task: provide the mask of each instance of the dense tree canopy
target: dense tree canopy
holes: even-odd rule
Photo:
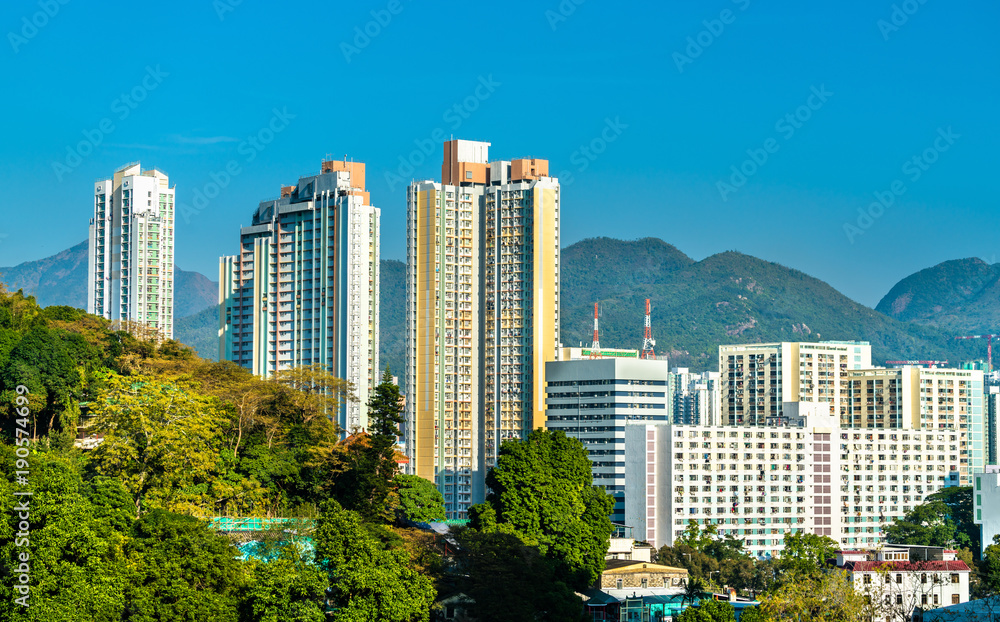
[[[979,535],[979,527],[972,522],[972,499],[971,486],[961,488],[946,488],[928,495],[921,504],[915,507],[903,517],[896,519],[884,529],[888,542],[928,546],[955,547],[961,546],[968,547],[975,543],[978,550]]]
[[[373,620],[389,622],[428,621],[435,595],[435,591],[429,579],[410,568],[409,559],[403,551],[386,548],[365,526],[359,514],[342,508],[336,501],[330,501],[324,507],[315,535],[317,564],[328,573],[332,592],[331,603],[334,609],[333,619],[339,622],[362,622]]]
[[[397,502],[396,508],[397,516],[400,520],[415,522],[427,522],[444,520],[446,516],[443,496],[434,484],[429,481],[414,475],[397,474],[393,481]]]
[[[583,589],[593,583],[604,569],[604,557],[613,528],[609,518],[613,507],[613,499],[603,490],[592,485],[591,465],[587,454],[579,440],[566,436],[564,432],[539,429],[531,432],[525,441],[506,441],[501,447],[496,467],[487,474],[487,484],[491,491],[487,499],[492,519],[497,524],[521,536],[525,543],[537,545],[542,554],[561,563],[561,575],[565,582],[576,589]],[[473,527],[482,528],[483,508],[474,511]]]

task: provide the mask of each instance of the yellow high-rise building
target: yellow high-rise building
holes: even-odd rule
[[[487,142],[455,140],[445,143],[441,182],[419,181],[408,188],[407,329],[407,415],[405,438],[410,472],[435,482],[444,496],[449,519],[465,517],[468,507],[485,497],[485,471],[493,465],[502,440],[524,438],[532,429],[544,426],[544,363],[556,359],[558,345],[559,271],[559,182],[548,176],[548,161],[533,159],[489,162]]]

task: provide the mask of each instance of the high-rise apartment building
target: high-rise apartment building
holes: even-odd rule
[[[407,414],[405,446],[411,472],[435,482],[444,495],[449,518],[462,518],[470,505],[483,498],[485,470],[494,464],[502,440],[524,437],[530,430],[544,425],[545,361],[555,360],[559,341],[559,180],[548,176],[548,162],[534,159],[490,162],[486,142],[455,140],[445,143],[441,182],[417,181],[408,187],[407,312]]]
[[[367,401],[379,378],[379,249],[380,209],[372,206],[365,185],[365,164],[345,161],[323,161],[320,174],[301,177],[296,185],[282,187],[280,197],[260,202],[249,226],[240,229],[240,254],[220,258],[220,359],[231,360],[265,378],[278,371],[302,365],[321,364],[334,374],[353,383],[359,402],[349,402],[335,419],[346,433],[368,428]]]
[[[728,425],[763,425],[772,418],[782,416],[782,404],[788,402],[818,402],[831,404],[832,412],[842,417],[847,416],[848,404],[845,400],[848,370],[871,368],[871,346],[866,342],[783,342],[778,343],[719,346],[719,362],[722,423]]]
[[[716,425],[720,418],[719,379],[719,372],[692,373],[688,368],[675,368],[670,372],[668,385],[669,419],[677,424],[698,425]]]
[[[94,214],[89,227],[88,278],[88,312],[119,322],[143,324],[155,331],[158,338],[167,339],[173,337],[174,261],[174,210],[175,188],[170,187],[168,175],[156,169],[142,171],[139,163],[133,163],[117,169],[112,178],[94,182]]]

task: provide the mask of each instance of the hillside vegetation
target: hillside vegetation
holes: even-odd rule
[[[908,276],[895,285],[876,307],[877,311],[897,319],[917,324],[936,327],[964,334],[981,333],[995,333],[1000,326],[1000,264],[991,265],[978,258],[969,258],[944,262]]]
[[[903,323],[851,300],[826,283],[801,272],[734,251],[719,253],[696,263],[672,246],[657,240],[623,241],[597,237],[579,242],[563,250],[562,311],[562,341],[568,345],[589,344],[592,339],[593,302],[600,303],[601,344],[605,347],[641,347],[645,298],[651,299],[651,319],[657,354],[666,354],[673,364],[700,369],[716,369],[719,344],[780,341],[861,340],[872,342],[875,361],[924,358],[948,359],[955,363],[977,357],[978,350],[964,342],[954,342],[950,335],[934,328]]]

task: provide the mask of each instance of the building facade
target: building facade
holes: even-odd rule
[[[848,405],[846,399],[849,370],[871,368],[871,346],[866,342],[782,342],[769,344],[723,345],[719,347],[719,361],[721,404],[721,423],[727,425],[762,425],[773,417],[782,416],[782,404],[795,402],[818,402],[831,404],[833,413],[843,417],[847,415]]]
[[[535,159],[490,162],[486,142],[454,140],[445,143],[441,181],[421,181],[410,184],[407,194],[408,221],[406,342],[407,360],[406,448],[411,472],[435,482],[443,493],[449,518],[463,518],[470,505],[483,499],[485,470],[494,465],[502,440],[525,437],[530,430],[544,425],[544,363],[556,359],[559,340],[559,181],[548,176],[548,162]]]
[[[970,568],[956,556],[956,551],[935,547],[908,547],[904,545],[896,545],[875,551],[837,551],[837,567],[846,571],[855,591],[865,595],[870,603],[873,620],[911,620],[915,609],[928,609],[968,602],[970,595]]]
[[[669,389],[670,419],[674,424],[699,425],[717,425],[721,419],[719,387],[719,372],[692,373],[688,368],[674,368],[670,373]]]
[[[783,403],[782,415],[761,426],[685,426],[656,423],[628,423],[625,434],[625,523],[635,528],[637,536],[658,547],[675,541],[690,521],[717,525],[719,533],[745,539],[747,549],[757,556],[775,555],[782,549],[784,533],[794,530],[829,536],[846,547],[874,548],[884,541],[882,527],[919,505],[926,495],[959,482],[959,473],[951,469],[963,459],[957,431],[946,430],[842,428],[827,403]]]
[[[985,551],[986,547],[994,543],[994,537],[1000,534],[1000,466],[990,465],[980,472],[974,474],[973,502],[974,506],[974,523],[981,526],[981,553]]]
[[[668,361],[618,358],[548,362],[546,366],[546,385],[547,429],[560,430],[582,442],[591,460],[594,485],[601,486],[614,497],[615,505],[611,520],[617,523],[625,523],[625,430],[628,421],[668,421]]]
[[[220,359],[233,361],[266,379],[279,370],[317,364],[352,383],[359,401],[347,403],[335,419],[346,434],[368,428],[367,400],[379,380],[379,249],[380,209],[370,205],[369,193],[365,191],[365,164],[345,161],[324,161],[320,174],[302,177],[296,185],[282,187],[280,197],[260,202],[249,226],[240,229],[240,254],[220,258]]]
[[[89,228],[87,312],[118,322],[123,322],[133,331],[138,324],[148,327],[157,339],[173,338],[174,262],[174,210],[175,188],[169,186],[168,175],[156,169],[142,171],[138,162],[117,169],[112,178],[94,182],[94,209]]]

